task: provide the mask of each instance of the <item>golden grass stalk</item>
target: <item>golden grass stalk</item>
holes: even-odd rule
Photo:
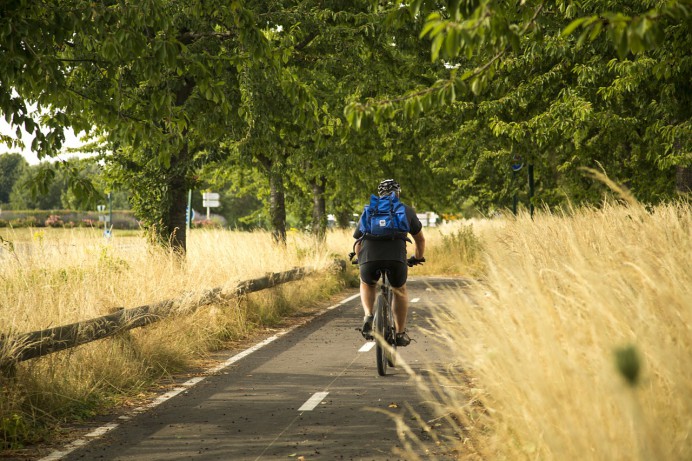
[[[607,460],[692,459],[692,248],[690,242],[692,214],[688,203],[660,205],[648,211],[632,202],[626,206],[607,204],[602,208],[570,210],[569,214],[538,213],[532,221],[528,215],[502,220],[502,224],[482,232],[486,271],[482,282],[475,282],[467,293],[455,293],[456,302],[438,318],[445,346],[455,354],[455,366],[464,370],[457,381],[441,381],[446,390],[441,411],[457,415],[474,443],[459,447],[461,453],[486,459]]]

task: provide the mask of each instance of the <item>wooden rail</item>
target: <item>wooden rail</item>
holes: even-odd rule
[[[220,287],[207,290],[194,297],[190,296],[127,309],[122,308],[108,315],[72,324],[11,336],[0,335],[0,370],[7,374],[12,374],[18,362],[35,358],[112,336],[121,332],[147,325],[178,312],[191,313],[203,306],[258,291],[288,282],[301,279],[316,270],[307,268],[296,268],[288,271],[268,274],[262,277],[240,282],[234,289],[224,290]],[[339,267],[346,266],[337,261]]]

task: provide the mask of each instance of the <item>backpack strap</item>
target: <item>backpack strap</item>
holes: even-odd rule
[[[368,233],[364,234],[359,240],[384,241],[388,241],[400,239],[408,242],[409,243],[413,243],[408,236],[408,234],[403,232],[398,232],[392,235],[376,235]]]

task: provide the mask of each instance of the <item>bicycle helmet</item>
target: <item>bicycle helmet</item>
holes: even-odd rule
[[[385,196],[393,192],[400,192],[400,185],[393,179],[387,179],[380,182],[378,186],[378,193],[380,197]]]

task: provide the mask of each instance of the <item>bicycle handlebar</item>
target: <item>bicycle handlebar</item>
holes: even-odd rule
[[[412,256],[406,260],[407,264],[409,267],[413,267],[413,266],[422,264],[426,261],[424,257],[419,259],[418,259],[414,256]]]
[[[416,265],[421,265],[425,262],[426,262],[425,258],[418,259],[413,256],[412,256],[406,260],[406,264],[410,267],[412,267]],[[358,259],[352,259],[355,255],[355,253],[349,253],[349,258],[352,264],[354,265],[358,265]]]

